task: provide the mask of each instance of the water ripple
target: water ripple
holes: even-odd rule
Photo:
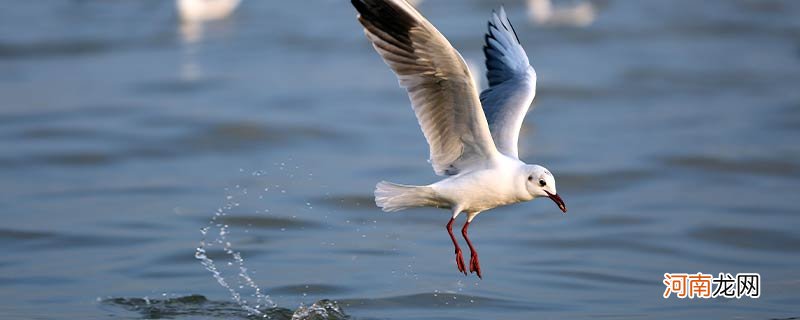
[[[341,286],[326,284],[302,284],[300,285],[290,285],[273,288],[268,290],[273,294],[301,295],[305,294],[324,295],[342,294],[351,291],[350,288]]]
[[[800,174],[800,167],[797,163],[780,160],[770,159],[729,159],[718,157],[699,155],[694,155],[690,156],[673,156],[661,158],[666,165],[671,166],[715,172],[726,173],[753,174],[776,176],[781,176],[790,175],[794,176]]]
[[[728,247],[743,249],[761,250],[791,253],[800,253],[800,238],[795,235],[777,230],[771,229],[761,229],[742,227],[704,226],[692,230],[687,234],[691,237],[695,239]]]
[[[603,272],[579,270],[555,270],[550,273],[570,278],[576,278],[594,282],[602,282],[615,285],[623,284],[627,284],[648,286],[653,285],[653,281],[648,279],[648,280],[621,275],[617,272]]]
[[[244,216],[238,215],[236,216],[223,216],[218,218],[218,222],[231,226],[246,227],[251,228],[279,230],[290,229],[304,230],[309,229],[317,229],[322,227],[323,225],[317,222],[295,218],[288,218],[272,216]]]
[[[563,172],[558,174],[558,186],[563,190],[570,190],[570,192],[592,192],[598,190],[616,190],[635,186],[638,183],[645,181],[653,176],[653,172],[638,170],[607,170],[607,171],[588,173]]]
[[[613,235],[602,235],[586,236],[582,237],[572,236],[568,238],[545,238],[525,241],[525,246],[543,247],[547,247],[563,249],[583,249],[585,250],[594,249],[631,251],[643,253],[658,253],[663,254],[678,255],[680,252],[672,248],[647,242],[646,239],[652,238],[652,235],[644,233],[617,233]]]
[[[42,250],[62,250],[70,248],[105,247],[115,247],[138,246],[155,240],[151,238],[124,236],[90,235],[81,235],[65,234],[46,231],[28,231],[8,229],[0,229],[0,245],[5,245],[12,246],[16,248],[24,248]]]
[[[558,309],[562,306],[552,304],[538,303],[522,303],[503,299],[453,293],[417,293],[419,294],[402,295],[380,298],[344,299],[338,300],[342,305],[350,307],[367,308],[438,308],[446,306],[454,308],[475,307],[489,307],[515,309],[538,310],[551,310]]]

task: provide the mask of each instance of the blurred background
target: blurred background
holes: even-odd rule
[[[522,160],[543,165],[553,171],[570,212],[563,216],[548,199],[496,209],[477,218],[470,234],[481,254],[484,280],[458,274],[445,226],[449,213],[428,208],[387,215],[373,205],[372,190],[379,180],[421,184],[437,180],[426,160],[428,150],[403,89],[367,42],[348,1],[242,1],[217,15],[186,7],[182,18],[171,0],[3,1],[0,13],[0,192],[0,314],[9,319],[178,317],[221,318],[235,316],[200,306],[190,312],[139,313],[113,298],[169,299],[197,293],[219,303],[259,299],[239,274],[242,262],[256,286],[279,306],[291,309],[322,299],[337,300],[349,315],[359,319],[698,318],[783,318],[800,316],[800,221],[797,198],[800,180],[800,2],[771,0],[691,1],[503,1],[539,78],[534,110],[528,114],[520,139]],[[488,0],[427,0],[416,5],[482,74],[482,36],[491,11],[502,3]],[[663,273],[761,273],[762,298],[684,300],[663,298]],[[194,256],[197,246],[205,246],[228,287],[224,288]],[[225,249],[241,253],[241,261]]]

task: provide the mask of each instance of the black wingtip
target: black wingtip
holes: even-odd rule
[[[358,20],[369,33],[376,34],[385,41],[391,42],[395,45],[411,46],[410,34],[410,30],[414,27],[418,25],[418,21],[414,17],[413,13],[407,11],[407,8],[394,1],[378,0],[350,0],[351,3],[359,13]]]
[[[368,11],[368,7],[367,9],[365,2],[364,4],[361,0],[351,0],[350,2],[359,14],[363,14]]]
[[[517,40],[518,44],[521,44],[521,42],[518,37],[517,33],[513,25],[510,20],[511,19],[507,17],[506,19],[516,40]]]
[[[514,27],[509,18],[507,12],[506,15],[505,23],[497,13],[497,9],[492,9],[492,13],[493,17],[496,15],[502,26],[506,31],[510,31],[514,36],[518,44],[522,44],[518,36]],[[499,30],[499,28],[494,24],[492,20],[488,20],[488,32],[490,35],[492,31],[491,28],[493,27]],[[501,4],[500,9],[505,12],[504,4]]]

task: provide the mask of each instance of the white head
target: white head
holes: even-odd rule
[[[550,171],[543,167],[538,165],[526,165],[525,168],[526,179],[525,186],[527,191],[533,198],[542,197],[547,197],[554,201],[565,214],[567,210],[565,203],[557,193],[555,180]]]

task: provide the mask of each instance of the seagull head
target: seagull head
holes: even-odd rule
[[[538,165],[526,165],[525,174],[526,172],[526,182],[525,184],[527,192],[534,198],[541,197],[547,197],[554,201],[559,208],[564,213],[568,212],[565,203],[557,193],[555,179],[548,169]]]

